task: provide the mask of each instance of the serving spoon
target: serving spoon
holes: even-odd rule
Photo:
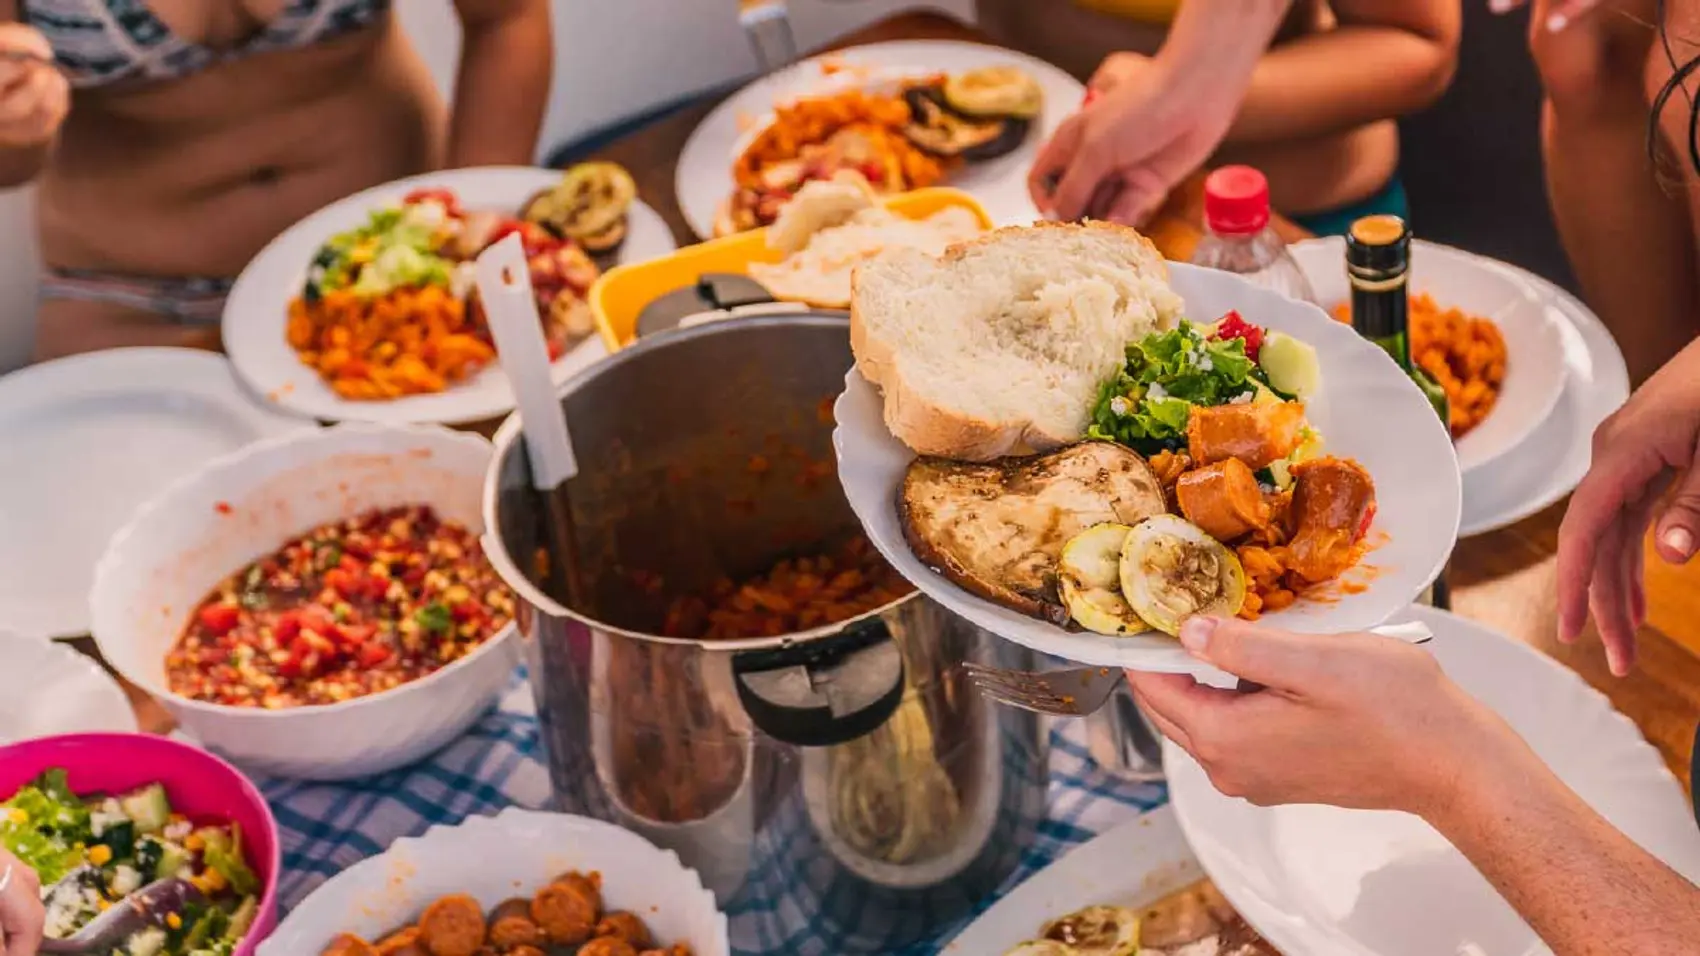
[[[121,945],[135,933],[154,926],[164,927],[170,914],[180,913],[190,904],[205,901],[202,893],[188,881],[173,878],[155,881],[127,896],[101,913],[71,937],[60,939],[43,939],[38,952],[58,956],[103,956]],[[77,878],[74,872],[67,880]]]

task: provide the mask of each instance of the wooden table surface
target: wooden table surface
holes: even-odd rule
[[[1641,728],[1687,787],[1696,724],[1700,719],[1700,562],[1687,568],[1669,568],[1653,555],[1648,558],[1649,619],[1639,634],[1641,661],[1635,672],[1622,680],[1609,675],[1597,637],[1590,632],[1575,646],[1556,642],[1555,560],[1557,532],[1564,508],[1562,502],[1514,526],[1459,542],[1451,568],[1454,610],[1542,650],[1573,669],[1602,692]],[[598,151],[594,157],[619,162],[633,173],[641,198],[664,216],[681,245],[696,241],[681,215],[673,187],[674,164],[689,134],[713,104],[687,107]],[[1175,195],[1147,231],[1169,258],[1187,259],[1201,231],[1202,183],[1196,177]],[[980,33],[956,21],[936,14],[904,14],[843,39],[842,46],[893,39],[981,39]],[[134,696],[146,728],[160,730],[170,726],[164,712],[137,691]],[[1304,232],[1283,219],[1276,226],[1288,240],[1304,237]]]

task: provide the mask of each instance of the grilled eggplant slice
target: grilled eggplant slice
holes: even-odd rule
[[[942,157],[981,161],[998,158],[1018,148],[1026,137],[1030,124],[1028,120],[1010,117],[975,118],[963,116],[949,108],[940,89],[932,86],[914,86],[904,91],[905,98],[909,105],[912,119],[904,128],[904,135],[918,148]]]
[[[987,600],[1064,627],[1074,626],[1059,592],[1058,567],[1063,545],[1086,529],[1106,522],[1132,526],[1148,517],[1167,513],[1161,486],[1144,459],[1128,448],[1107,442],[1085,442],[1041,456],[1002,459],[979,465],[923,456],[911,464],[905,477],[898,507],[908,544],[921,560],[959,586]]]

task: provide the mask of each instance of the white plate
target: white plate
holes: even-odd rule
[[[1370,535],[1387,538],[1364,562],[1376,570],[1362,591],[1327,601],[1304,601],[1266,617],[1278,626],[1306,632],[1351,631],[1379,625],[1408,606],[1437,575],[1455,543],[1460,513],[1460,481],[1450,437],[1424,396],[1383,351],[1315,307],[1252,285],[1236,275],[1171,263],[1171,285],[1186,300],[1189,317],[1207,323],[1236,308],[1249,321],[1293,335],[1317,348],[1322,370],[1322,389],[1309,404],[1308,417],[1323,434],[1330,453],[1358,460],[1375,478],[1378,509]],[[915,455],[884,427],[881,396],[853,367],[835,409],[834,443],[848,500],[877,549],[903,575],[937,601],[981,627],[1036,650],[1078,662],[1148,671],[1189,673],[1220,683],[1224,676],[1191,657],[1173,640],[1157,633],[1118,637],[1067,631],[974,596],[928,568],[905,544],[895,500],[906,470]]]
[[[1475,535],[1505,527],[1542,511],[1574,490],[1591,463],[1591,437],[1597,426],[1626,402],[1631,390],[1627,368],[1617,344],[1601,320],[1573,296],[1544,279],[1519,269],[1519,273],[1537,289],[1559,322],[1568,379],[1563,396],[1550,415],[1512,454],[1465,478],[1462,535]]]
[[[0,632],[0,690],[0,745],[53,735],[90,732],[135,732],[139,729],[130,701],[116,681],[90,658],[62,644]]]
[[[1466,479],[1515,448],[1547,420],[1565,389],[1567,367],[1561,328],[1563,321],[1552,314],[1542,296],[1521,274],[1494,260],[1430,242],[1414,242],[1411,266],[1413,291],[1430,293],[1442,308],[1455,307],[1495,322],[1504,338],[1508,353],[1506,375],[1498,401],[1483,421],[1456,442],[1459,467]],[[1291,249],[1325,309],[1351,298],[1345,270],[1345,243],[1343,237],[1326,237],[1295,244]]]
[[[698,956],[730,956],[727,922],[695,871],[685,868],[673,852],[659,849],[635,834],[608,823],[583,817],[510,808],[492,817],[472,817],[457,826],[434,826],[418,837],[398,839],[386,852],[358,863],[324,883],[292,911],[258,950],[259,956],[302,956],[321,952],[337,934],[348,931],[373,941],[417,919],[425,905],[445,895],[464,893],[475,897],[487,910],[514,896],[528,896],[567,870],[600,872],[605,909],[630,911],[641,917],[661,943],[687,942]]]
[[[1039,216],[1027,192],[1026,177],[1041,145],[1067,116],[1078,109],[1086,90],[1081,83],[1047,62],[1006,49],[959,41],[894,41],[857,47],[805,60],[751,83],[720,104],[693,131],[676,165],[675,188],[683,216],[700,238],[712,238],[716,211],[734,190],[731,165],[754,128],[767,125],[777,104],[790,100],[908,76],[960,71],[994,65],[1017,65],[1033,76],[1044,91],[1044,106],[1020,148],[992,161],[966,164],[943,183],[973,193],[997,225],[1029,224]],[[822,68],[824,62],[851,67],[828,75]]]
[[[1218,794],[1196,762],[1170,743],[1163,749],[1172,800],[1190,844],[1214,881],[1241,914],[1283,952],[1322,956],[1426,956],[1455,953],[1476,956],[1531,956],[1551,953],[1464,857],[1418,818],[1402,814],[1304,806],[1263,809]],[[1501,714],[1570,787],[1617,827],[1690,879],[1700,879],[1700,837],[1681,787],[1633,724],[1577,675],[1537,651],[1469,621],[1426,607],[1414,610],[1437,633],[1429,647],[1453,680]]]
[[[1163,806],[1089,840],[1019,885],[974,921],[942,950],[940,956],[995,956],[1036,937],[1044,923],[1090,905],[1117,905],[1140,909],[1205,878],[1169,806]]]
[[[312,428],[312,424],[284,416],[254,399],[236,381],[227,362],[215,353],[171,348],[128,348],[89,353],[33,366],[0,378],[0,627],[31,637],[67,637],[89,631],[88,591],[95,565],[109,539],[142,501],[204,462],[265,437]]]
[[[297,223],[268,244],[245,268],[227,298],[222,325],[225,348],[240,375],[256,391],[290,413],[324,420],[393,423],[467,423],[496,417],[512,411],[514,400],[506,378],[494,363],[475,376],[440,393],[409,396],[387,401],[351,401],[336,395],[315,371],[302,364],[284,336],[288,304],[301,290],[309,263],[326,238],[363,224],[372,210],[400,201],[408,193],[421,188],[446,188],[454,191],[466,209],[518,210],[529,197],[560,182],[560,171],[521,167],[486,167],[425,174],[374,187],[338,201]],[[621,264],[639,262],[672,252],[676,247],[670,230],[654,209],[635,201],[628,213],[628,236],[616,255]],[[595,334],[552,364],[552,375],[558,384],[605,353]]]

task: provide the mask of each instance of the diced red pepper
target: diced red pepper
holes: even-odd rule
[[[319,634],[328,634],[336,625],[334,618],[328,610],[318,605],[312,605],[301,609],[300,618],[301,627],[305,630],[310,630]]]
[[[324,576],[324,583],[345,599],[354,597],[361,593],[361,581],[359,576],[341,566],[328,570]]]
[[[1367,507],[1358,527],[1354,541],[1363,539],[1367,534],[1373,522],[1377,512],[1377,507],[1376,503],[1373,499]]]
[[[369,643],[360,648],[356,655],[356,659],[361,666],[370,668],[388,661],[393,655],[393,651],[389,646],[379,643]]]
[[[422,188],[405,195],[403,205],[414,205],[434,201],[442,205],[451,216],[459,217],[462,213],[458,198],[453,191],[445,188]]]
[[[470,600],[457,603],[451,607],[451,613],[455,623],[462,624],[480,619],[483,615],[483,608],[478,602]]]
[[[350,646],[362,645],[371,639],[376,630],[374,625],[358,625],[342,624],[337,627],[336,634],[343,644]]]
[[[1244,320],[1237,311],[1230,311],[1220,320],[1215,333],[1215,338],[1224,341],[1239,339],[1243,341],[1246,355],[1256,362],[1265,334],[1264,329]]]
[[[222,636],[237,625],[239,617],[239,609],[234,606],[220,603],[206,606],[200,611],[199,616],[201,624],[214,634]]]
[[[279,615],[274,632],[275,639],[281,645],[287,644],[299,634],[301,629],[301,619],[300,612],[296,610],[290,610]]]

